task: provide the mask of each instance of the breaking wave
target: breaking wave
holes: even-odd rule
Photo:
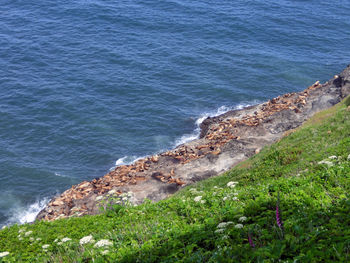
[[[18,205],[13,208],[10,212],[11,215],[8,221],[8,224],[12,224],[17,223],[21,224],[33,222],[35,219],[38,213],[46,206],[50,199],[46,197],[31,204],[26,206]]]
[[[244,102],[234,106],[228,107],[230,106],[225,106],[225,105],[218,108],[217,110],[209,112],[206,112],[202,114],[196,119],[195,123],[196,127],[192,134],[185,134],[183,135],[179,138],[175,140],[174,147],[175,147],[188,142],[199,138],[200,132],[200,126],[203,121],[207,118],[209,117],[213,117],[221,115],[229,111],[242,109],[246,107],[260,103],[259,101],[253,101],[249,102]]]

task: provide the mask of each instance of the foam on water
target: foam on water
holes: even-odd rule
[[[207,118],[209,117],[213,117],[221,115],[229,111],[242,109],[246,107],[260,103],[259,101],[254,101],[250,102],[243,102],[237,105],[233,106],[226,106],[224,105],[220,107],[215,111],[210,112],[206,112],[202,114],[195,120],[196,127],[192,134],[185,134],[183,135],[179,138],[175,140],[174,147],[176,147],[180,145],[199,138],[200,132],[200,126],[203,121]]]
[[[135,156],[125,156],[120,158],[115,162],[115,166],[110,168],[110,171],[114,170],[117,166],[124,165],[128,165],[132,164],[138,160],[146,157],[144,156],[139,157]]]
[[[44,199],[38,200],[31,204],[26,206],[20,205],[14,206],[10,212],[11,217],[9,218],[8,223],[9,224],[19,223],[20,224],[29,223],[34,221],[37,215],[46,205],[49,201],[50,199],[46,197]]]

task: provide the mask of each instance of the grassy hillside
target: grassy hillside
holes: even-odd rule
[[[113,196],[101,204],[109,208],[101,215],[22,225],[15,225],[0,231],[0,262],[100,262],[350,262],[350,112],[349,99],[330,109],[317,114],[300,128],[273,145],[265,148],[257,155],[223,175],[187,187],[170,198],[157,203],[148,202],[137,207],[125,206],[116,203],[127,203],[127,195],[123,201]]]

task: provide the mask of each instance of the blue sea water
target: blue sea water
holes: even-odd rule
[[[38,0],[1,0],[0,15],[0,225],[33,220],[36,214],[49,198],[74,184],[104,175],[111,167],[166,149],[197,136],[199,122],[206,116],[244,105],[257,103],[287,92],[300,91],[317,80],[326,81],[350,63],[350,1],[294,0],[238,0],[234,1],[222,0],[123,0],[119,1],[85,0],[66,1]]]

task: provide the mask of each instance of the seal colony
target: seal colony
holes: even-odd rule
[[[202,122],[200,138],[181,145],[172,150],[138,160],[132,164],[118,166],[103,177],[97,178],[89,182],[85,181],[68,189],[60,195],[53,198],[43,210],[37,216],[36,220],[52,220],[89,214],[97,214],[101,205],[101,200],[107,200],[111,196],[128,196],[130,202],[136,205],[142,203],[146,198],[156,202],[174,193],[182,187],[207,178],[218,175],[228,170],[240,162],[259,152],[262,147],[272,143],[284,136],[285,132],[296,128],[315,113],[334,105],[350,94],[350,64],[344,71],[327,82],[322,84],[318,81],[303,91],[295,93],[289,93],[272,99],[265,103],[231,111],[216,117],[209,117]]]

